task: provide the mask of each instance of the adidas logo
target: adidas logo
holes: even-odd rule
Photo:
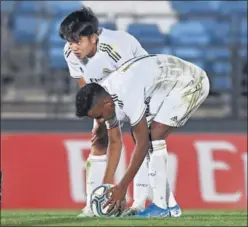
[[[175,116],[170,119],[175,122],[178,120],[177,116]]]

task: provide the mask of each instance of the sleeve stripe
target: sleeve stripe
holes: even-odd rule
[[[132,126],[132,127],[136,125],[138,122],[139,124],[139,122],[142,118],[144,115],[146,111],[146,106],[145,106],[140,117],[139,116],[138,120],[135,120],[137,121],[130,125]]]
[[[101,49],[102,51],[107,53],[110,58],[111,58],[116,62],[118,62],[118,60],[116,60],[113,56],[112,57],[108,51]]]
[[[67,59],[68,58],[72,51],[70,50],[66,55]]]
[[[118,61],[121,59],[121,56],[115,51],[113,49],[110,45],[102,43],[100,45],[100,50],[104,52],[107,52],[108,55],[117,62]]]
[[[103,45],[109,48],[110,48],[111,51],[114,55],[115,53],[120,60],[121,58],[121,57],[117,52],[113,50],[112,46],[111,46],[107,44],[102,43],[104,44]]]
[[[114,54],[110,52],[110,50],[106,47],[100,47],[100,50],[107,53],[109,56],[110,57],[116,62],[119,60]]]
[[[99,44],[102,45],[102,46],[110,49],[110,53],[111,51],[114,55],[115,53],[120,60],[121,58],[121,56],[115,51],[114,51],[113,47],[107,44],[103,43]]]
[[[121,56],[116,52],[115,53],[121,60]]]
[[[68,52],[69,51],[72,49],[68,46],[64,51],[65,56]]]
[[[112,47],[108,46],[106,46],[102,48],[105,49],[110,53],[108,54],[112,54],[113,56],[114,57],[118,60],[120,60],[121,57],[118,57],[118,56],[115,51],[113,51]]]

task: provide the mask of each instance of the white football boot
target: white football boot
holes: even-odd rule
[[[182,211],[178,205],[177,205],[173,207],[169,207],[170,215],[172,217],[178,217],[182,216]]]

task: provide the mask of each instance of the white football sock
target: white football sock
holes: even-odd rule
[[[102,184],[102,182],[104,175],[106,167],[107,161],[107,156],[106,154],[104,155],[97,156],[91,155],[90,154],[87,160],[86,173],[86,186],[87,202],[87,206],[90,206],[90,197],[93,190],[97,187]]]
[[[170,188],[170,185],[168,180],[167,178],[166,187],[166,199],[168,207],[173,207],[177,205],[177,203],[173,194]]]
[[[133,207],[137,207],[144,210],[146,201],[148,194],[149,185],[148,168],[148,162],[147,158],[145,158],[133,181],[133,192],[134,202],[132,206]]]
[[[164,140],[155,140],[157,141],[152,141],[153,150],[150,156],[149,169],[149,178],[150,184],[152,188],[153,194],[153,203],[157,206],[161,208],[166,209],[167,208],[166,195],[167,170],[167,161],[168,155],[165,142]]]

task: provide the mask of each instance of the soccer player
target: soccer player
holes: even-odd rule
[[[100,83],[112,72],[129,59],[147,54],[138,41],[131,35],[123,31],[114,31],[102,28],[99,29],[98,20],[90,8],[84,6],[83,8],[71,13],[61,22],[60,29],[60,37],[68,42],[66,43],[64,49],[64,56],[69,68],[70,76],[79,80],[80,86],[94,82],[96,83]],[[87,167],[86,169],[87,175],[86,179],[87,183],[86,191],[87,197],[87,204],[80,214],[81,217],[88,216],[93,216],[90,207],[90,197],[92,190],[101,184],[106,166],[107,160],[106,153],[108,142],[107,130],[105,124],[98,124],[95,120],[94,123],[92,133],[92,145],[90,154],[87,161]],[[131,209],[139,210],[145,208],[145,203],[148,191],[148,169],[145,161],[134,180],[134,202]],[[120,113],[117,112],[118,119],[121,119]]]
[[[170,55],[149,55],[147,56],[134,58],[123,65],[100,85],[94,83],[87,85],[79,90],[76,96],[76,115],[79,117],[88,116],[95,119],[100,123],[105,122],[107,126],[109,139],[108,154],[108,162],[103,183],[112,183],[112,179],[119,161],[122,146],[120,130],[116,113],[117,108],[121,109],[128,118],[132,127],[134,137],[136,142],[130,163],[121,181],[109,190],[112,194],[106,205],[111,204],[111,208],[119,209],[124,198],[128,187],[141,165],[148,151],[150,144],[152,148],[150,153],[149,170],[149,179],[153,192],[153,202],[144,211],[136,213],[136,216],[145,217],[166,217],[170,216],[167,198],[168,156],[166,142],[165,138],[175,129],[184,125],[194,112],[202,103],[208,95],[209,91],[209,81],[205,72],[199,67],[181,59]]]

